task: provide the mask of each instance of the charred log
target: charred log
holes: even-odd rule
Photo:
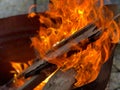
[[[82,41],[91,37],[91,36],[98,37],[100,33],[101,35],[99,28],[98,30],[94,24],[91,24],[87,26],[78,31],[74,34],[68,38],[62,41],[58,44],[54,46],[51,50],[49,50],[46,54],[47,59],[52,58],[50,57],[55,58],[65,53],[65,52],[70,51],[71,47],[74,47],[72,46],[78,44]],[[32,90],[34,87],[46,78],[46,74],[45,76],[44,74],[44,78],[41,78],[41,74],[43,76],[41,73],[43,73],[41,72],[51,64],[49,63],[43,59],[41,60],[36,62],[32,65],[20,75],[18,76],[22,77],[20,76],[28,77],[33,76],[30,80],[25,83],[24,85],[19,88],[19,90],[28,90],[28,88]],[[58,70],[55,74],[52,79],[53,79],[58,80],[56,81],[60,83],[56,83],[56,85],[62,83],[62,85],[66,83],[66,79],[65,78],[68,77],[67,80],[68,81],[70,81],[67,86],[67,87],[63,89],[62,87],[63,90],[67,90],[71,88],[73,84],[74,82],[75,84],[75,79],[74,77],[76,73],[74,69],[72,69],[65,72],[60,71],[62,70]],[[55,87],[57,88],[61,88],[59,87],[61,85],[59,85],[57,86]],[[48,86],[44,89],[46,90],[48,89],[45,89],[49,87],[49,83]],[[49,88],[53,89],[53,85]],[[65,80],[65,83],[63,79],[63,77]],[[37,76],[36,73],[39,73]],[[89,42],[89,40],[86,41]],[[52,66],[54,66],[53,63]],[[67,76],[70,75],[69,77]],[[49,68],[51,68],[50,66]],[[32,75],[36,75],[34,76]],[[55,80],[51,80],[53,81]]]
[[[44,78],[46,78],[53,72],[58,68],[54,65],[50,65],[50,64],[47,66],[43,68],[45,69],[43,69],[39,72],[38,73],[40,74],[37,74],[30,78],[30,80],[26,81],[24,85],[17,89],[20,90],[32,90],[39,84],[44,80],[46,79]]]
[[[87,39],[94,35],[94,38],[96,33],[96,37],[98,37],[101,31],[99,29],[98,30],[94,24],[90,24],[80,30],[78,31],[74,34],[68,38],[62,41],[57,44],[50,50],[46,53],[45,58],[45,60],[43,57],[42,61],[43,60],[42,64],[41,64],[41,60],[35,63],[28,68],[24,73],[25,76],[30,76],[30,72],[32,72],[32,73],[37,71],[37,70],[41,69],[41,65],[43,65],[43,64],[47,65],[46,61],[56,58],[59,56],[63,55],[64,53],[70,51],[70,50],[73,46],[78,44],[82,41]],[[89,43],[89,40],[88,41]]]
[[[42,62],[39,62],[35,64],[32,65],[31,68],[27,69],[24,73],[23,75],[26,77],[28,77],[32,75],[36,74],[37,70],[39,72],[43,72],[41,70],[45,68],[45,67],[49,65],[49,63],[45,61],[45,63],[44,61],[41,65],[40,63]],[[63,46],[67,44],[65,43],[69,43],[72,39],[74,41],[75,39],[75,43],[79,44],[78,43],[76,38],[77,38],[76,36],[80,36],[79,35],[76,34],[75,36],[75,38],[73,34],[73,37],[69,39],[69,38],[65,40],[64,40],[58,44],[49,51],[48,52],[46,55],[47,55],[50,57],[52,56],[49,56],[51,53],[53,55],[56,50],[60,51],[58,50],[61,50],[59,48],[65,47]],[[93,41],[97,40],[99,38],[95,38],[100,36],[99,35],[101,34],[101,31],[100,33],[98,29],[97,31],[95,30],[97,32],[92,33],[92,35],[89,34],[88,32],[88,35],[91,35],[89,36],[83,35],[82,40],[83,40],[84,39],[88,39],[87,42],[87,44],[90,40],[90,42]],[[27,90],[28,86],[31,86],[31,89],[32,88],[36,86],[38,84],[34,84],[35,81],[41,83],[38,81],[36,81],[38,77],[39,78],[38,74],[36,77],[32,76],[34,77],[30,79],[30,82],[29,80],[27,84],[27,81],[23,87],[24,88],[26,89],[24,90]],[[68,50],[69,52],[69,48],[67,48],[64,52],[64,50],[59,53],[55,56],[54,55],[55,58],[60,55],[67,51]],[[95,27],[97,26],[93,27],[93,29],[89,32],[91,33],[92,30],[97,28]],[[74,83],[74,78],[71,78],[73,81]],[[81,40],[80,37],[77,39],[80,39],[80,42]],[[53,19],[52,22],[55,22]],[[57,72],[59,73],[62,71]],[[68,87],[71,87],[71,83],[70,86]],[[87,32],[86,30],[85,34],[86,32]],[[33,85],[32,87],[31,85]],[[58,86],[60,86],[59,84]],[[61,44],[62,43],[64,44]],[[64,84],[64,81],[63,82]]]
[[[98,30],[95,25],[91,24],[87,26],[74,34],[68,38],[64,40],[58,44],[56,45],[49,51],[47,52],[45,57],[48,57],[42,60],[48,59],[48,61],[50,57],[50,59],[57,58],[59,56],[60,56],[64,53],[69,51],[71,48],[72,47],[70,43],[71,41],[75,43],[74,45],[78,44],[81,41],[85,39],[92,38],[92,36],[96,39],[94,40],[98,40],[95,38],[101,36],[99,35],[103,33],[101,33],[99,28]],[[63,80],[63,78],[67,76],[68,75],[69,71],[69,70],[65,72],[61,72],[60,68],[48,82],[44,88],[43,90],[47,90],[49,87],[49,90],[52,90],[54,87],[54,90],[70,90],[74,88],[70,85],[73,85],[75,82],[75,77],[73,77],[75,74],[76,73],[75,70],[71,71],[72,75],[71,77],[70,75],[71,78]],[[38,71],[38,69],[40,65],[38,65],[41,63],[36,64],[27,69],[25,73],[23,74],[28,74],[30,72],[34,72],[35,70],[35,73],[37,69]],[[60,86],[64,84],[65,83],[67,82],[65,81],[69,81],[70,79],[72,83],[69,83],[67,87],[62,87]],[[111,57],[113,52],[114,52],[115,47],[116,46],[111,44]],[[116,21],[117,20],[116,18],[120,19],[119,18],[119,15],[113,19]],[[95,81],[96,84],[97,80],[100,81],[99,79],[100,79],[99,75],[98,77]],[[104,86],[101,88],[105,88],[106,84],[108,80],[107,78],[107,81],[106,81]],[[102,76],[104,75],[99,74]],[[61,75],[62,77],[59,76]],[[109,71],[108,73],[110,73]],[[67,74],[65,74],[66,72]],[[63,73],[63,77],[62,75]],[[94,85],[93,83],[92,85]],[[89,86],[88,84],[87,86]]]

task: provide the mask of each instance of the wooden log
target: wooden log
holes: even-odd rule
[[[111,42],[111,49],[110,56],[107,63],[104,64],[101,69],[100,73],[95,81],[91,82],[91,83],[84,86],[76,89],[71,86],[76,82],[74,82],[75,78],[73,77],[72,77],[69,79],[73,81],[70,81],[74,83],[69,83],[65,84],[67,79],[63,78],[65,79],[62,78],[67,76],[67,74],[66,74],[65,75],[63,71],[61,74],[60,71],[54,74],[54,75],[47,83],[43,89],[44,90],[74,90],[72,89],[77,90],[104,90],[106,86],[106,85],[108,82],[110,75],[113,58],[114,52],[116,45],[117,44],[112,44]],[[120,22],[120,14],[116,15],[113,19],[118,23]],[[65,76],[59,77],[58,73],[59,73],[62,75],[63,75]],[[96,85],[92,87],[91,86],[91,85]],[[65,73],[69,72],[67,71],[65,72]],[[104,72],[106,71],[106,73],[102,73]],[[99,84],[101,85],[103,86],[99,86]],[[75,71],[70,72],[72,73]],[[104,85],[102,84],[103,82],[104,84]],[[110,69],[107,68],[109,67]],[[67,88],[66,86],[67,84]]]
[[[77,44],[78,43],[81,41],[79,39],[81,38],[81,40],[85,39],[86,37],[86,39],[90,37],[92,35],[96,35],[94,34],[98,35],[99,30],[93,30],[97,28],[96,27],[94,24],[90,24],[84,28],[83,29],[78,31],[74,34],[68,38],[62,41],[58,44],[54,46],[51,50],[50,49],[46,55],[49,56],[51,56],[51,53],[53,56],[56,52],[57,49],[58,51],[57,52],[61,51],[61,53],[57,53],[59,54],[55,57],[59,56],[65,52],[69,50],[66,49],[70,49],[66,47],[69,46],[71,41]],[[25,83],[22,88],[26,88],[31,85],[32,85],[31,88],[37,86],[35,85],[37,84],[41,82],[41,80],[38,81],[40,82],[36,81],[37,83],[35,84],[34,81],[38,78],[39,80],[39,76],[34,76],[32,75],[36,75],[36,73],[38,73],[43,69],[50,65],[51,64],[44,60],[40,60],[38,61],[37,61],[26,70],[24,71],[17,77],[18,79],[24,76],[25,77],[26,77],[33,76],[28,82]],[[14,79],[15,78],[11,79],[11,81],[5,84],[7,85],[4,86],[10,87],[12,84],[14,80]],[[91,35],[87,35],[91,32],[94,31],[96,32],[89,34]],[[72,48],[73,43],[71,46]],[[58,50],[59,48],[61,50]],[[80,35],[81,37],[79,37]],[[61,49],[62,47],[62,51]],[[64,49],[65,47],[65,51]]]
[[[3,35],[3,33],[5,32],[5,33],[8,33],[8,30],[6,29],[15,28],[13,30],[10,30],[10,31],[14,31],[14,30],[17,31],[17,29],[22,30],[22,29],[19,29],[19,27],[25,26],[24,25],[26,25],[26,22],[24,23],[24,21],[23,21],[24,19],[20,18],[18,16],[19,20],[15,19],[15,18],[13,20],[10,20],[8,17],[7,19],[9,19],[10,22],[8,23],[7,20],[5,21],[3,20],[0,27],[3,26],[2,24],[4,24],[4,25],[9,25],[6,27],[6,26],[2,27],[2,28],[5,28],[4,32],[3,31],[0,34]],[[28,24],[28,27],[30,27],[28,30],[33,28],[34,30],[37,30],[33,27],[33,24],[31,24],[30,25]],[[13,27],[13,23],[12,22],[15,22],[14,24],[18,24],[18,26]],[[6,58],[4,59],[5,62],[5,59],[7,60],[11,60],[11,58]],[[6,56],[5,57],[8,57],[11,56],[11,54]],[[14,56],[16,56],[16,53],[13,53]],[[13,49],[10,49],[10,52],[12,51],[12,52],[14,52],[12,51]],[[7,49],[12,48],[10,47],[8,48],[6,45]],[[7,50],[5,48],[6,52],[9,51],[9,50]],[[16,59],[21,59],[21,58],[16,58]],[[0,40],[3,40],[4,38]],[[17,48],[17,49],[20,49],[20,48]],[[23,51],[21,50],[20,52]],[[30,51],[28,51],[29,52],[31,53]],[[18,57],[19,55],[17,54]],[[30,56],[33,54],[29,55]],[[20,57],[23,56],[21,55]],[[18,24],[20,22],[20,24]],[[22,39],[24,41],[24,39]],[[13,46],[12,44],[11,46]],[[22,44],[21,46],[23,46]],[[27,51],[27,50],[24,50]],[[2,56],[3,54],[1,56],[4,57]],[[19,26],[19,25],[21,25]],[[3,30],[1,29],[1,30]],[[3,51],[5,51],[3,50]],[[2,65],[2,66],[4,66]],[[26,19],[25,19],[26,20]],[[3,23],[4,22],[4,23]],[[25,27],[26,27],[26,26]],[[30,26],[31,26],[31,27]],[[29,32],[29,31],[28,31]],[[11,32],[10,33],[11,33]],[[7,42],[7,41],[6,41]],[[27,55],[27,54],[26,54]],[[1,59],[2,60],[2,59]],[[2,73],[1,73],[2,74]],[[7,75],[7,74],[6,75]]]
[[[101,35],[99,28],[98,30],[94,24],[90,24],[88,25],[82,29],[78,31],[74,34],[68,38],[64,40],[58,44],[54,46],[51,50],[47,51],[49,52],[47,53],[45,58],[47,57],[48,60],[52,58],[52,57],[55,58],[63,54],[69,50],[70,50],[70,49],[73,45],[77,45],[81,40],[87,39],[92,36],[94,36],[94,38],[96,34],[96,37],[100,34],[97,33],[100,33]],[[44,60],[41,60],[37,62],[32,65],[26,70],[20,75],[22,75],[26,77],[28,77],[35,74],[39,71],[40,73],[48,64],[49,66],[49,63],[43,59]],[[59,83],[63,82],[61,81],[63,79],[65,79],[65,82],[66,80],[69,81],[68,85],[64,88],[65,90],[69,88],[71,88],[72,84],[75,83],[75,79],[74,77],[76,73],[74,69],[72,69],[68,70],[68,71],[64,73],[60,70],[59,70],[55,73],[55,77],[63,78],[60,80],[61,82],[59,82]],[[22,86],[21,86],[19,90],[27,90],[29,86],[30,87],[32,87],[28,89],[31,90],[32,90],[34,86],[35,88],[36,84],[40,83],[41,81],[39,76],[33,76],[31,79]],[[51,87],[51,90],[52,90],[53,87]],[[57,54],[54,56],[52,55]],[[33,82],[37,81],[36,82],[36,83]],[[66,83],[66,82],[64,83],[62,85]],[[38,77],[38,81],[37,79]]]
[[[17,89],[18,90],[32,90],[39,84],[44,80],[46,79],[44,78],[46,78],[58,68],[54,65],[50,64],[48,66],[44,67],[45,68],[40,71],[41,72],[38,71],[37,73],[40,73],[33,76],[28,80],[25,82],[26,83]]]
[[[50,64],[48,66],[44,67],[45,68],[41,70],[41,72],[38,71],[36,72],[40,74],[37,74],[31,77],[30,79],[26,80],[25,79],[25,84],[24,84],[20,87],[16,87],[15,83],[13,83],[14,79],[13,77],[8,83],[7,83],[1,87],[0,86],[0,90],[17,90],[15,89],[20,90],[32,90],[39,84],[44,80],[52,73],[58,68],[54,65]],[[22,77],[18,76],[18,80],[15,82],[19,83],[19,79]]]
[[[65,44],[63,42],[62,40],[62,42],[63,44],[57,44],[55,48],[54,46],[52,50],[53,53],[55,49],[56,51],[56,47],[58,49],[62,47],[63,45],[67,45]],[[37,66],[37,68],[32,67],[35,69],[29,70],[28,70],[26,75],[30,72],[32,71],[39,70]],[[74,36],[70,39],[68,39],[64,40],[64,42],[68,42],[67,43],[70,41],[75,39],[76,37],[74,39]],[[95,34],[99,32],[97,30],[97,32]],[[51,52],[46,53],[49,54]],[[76,36],[79,34],[74,35]],[[32,82],[32,81],[33,80],[29,81]],[[63,52],[65,51],[60,51]],[[60,55],[59,53],[58,55]],[[87,38],[88,38],[88,37],[87,36]],[[51,50],[50,49],[50,51],[51,51]],[[56,57],[56,56],[55,55],[55,57]],[[38,65],[38,64],[37,63],[37,65]],[[40,66],[41,66],[41,65],[40,64]],[[61,43],[61,42],[60,42],[60,43]]]
[[[75,75],[76,72],[74,71],[74,68],[73,71],[72,71],[69,73],[69,70],[65,72],[62,72],[59,70],[54,74],[54,76],[48,81],[48,83],[45,85],[45,87],[43,88],[43,90],[71,90],[73,88],[72,86],[73,86],[74,83],[75,83],[75,78],[73,77]],[[114,49],[115,48],[113,44],[113,47],[111,47],[111,53],[113,53],[114,52]],[[119,18],[120,15],[117,16],[114,18],[114,20],[118,20],[116,18]],[[62,45],[64,44],[61,45],[55,45],[60,48],[63,47]],[[68,42],[67,43],[69,43],[72,40],[70,39],[70,41],[68,40]],[[68,73],[70,74],[70,76],[68,76]],[[72,39],[74,38],[71,35]],[[99,78],[97,79],[98,80],[100,81]],[[70,73],[72,73],[72,75]],[[103,88],[105,88],[105,86]],[[74,35],[77,36],[77,35]],[[68,76],[68,79],[67,76]],[[66,82],[68,82],[66,83]],[[75,38],[76,38],[76,37]],[[101,75],[101,74],[100,74]],[[73,75],[73,76],[72,75]],[[69,81],[70,80],[70,81]]]
[[[53,47],[46,55],[45,59],[39,61],[34,64],[27,69],[24,73],[24,75],[27,75],[28,73],[28,76],[31,76],[31,71],[32,73],[33,74],[40,69],[41,69],[45,67],[47,66],[45,64],[45,66],[43,65],[48,61],[44,61],[46,59],[46,56],[48,60],[51,60],[51,56],[52,57],[53,57],[52,59],[55,58],[64,53],[70,49],[70,47],[72,47],[74,41],[75,44],[73,45],[76,45],[82,40],[90,38],[92,36],[96,37],[100,35],[101,33],[99,29],[96,30],[96,26],[93,25],[92,27],[92,24],[89,25],[86,27],[90,27],[88,28],[83,28],[82,30],[77,32],[68,38],[64,40],[58,44]],[[32,78],[28,81],[29,83],[22,86],[22,88],[25,88],[29,86],[29,85],[33,85],[32,87],[34,86],[35,88],[36,84],[32,83],[39,77],[34,78],[34,77]],[[70,79],[72,83],[69,83],[69,84],[65,90],[67,90],[67,88],[70,88],[73,83],[74,83],[75,79],[74,77],[70,76],[72,78]],[[58,86],[58,89],[60,85],[58,85],[56,84],[65,83],[64,79],[63,82],[59,79],[58,81],[60,82],[55,84]],[[61,74],[64,73],[59,70],[55,75],[56,76],[57,75],[58,77],[60,73]],[[75,74],[74,70],[73,70],[70,72],[74,75]],[[47,87],[46,85],[44,89],[48,88],[48,87],[50,84],[46,84],[48,85]],[[119,14],[115,19],[120,16]],[[65,78],[66,77],[68,74],[65,74]],[[43,66],[42,68],[40,68],[42,64]],[[70,45],[70,46],[68,49],[67,47]],[[53,79],[55,80],[59,78],[54,79],[54,78],[51,79]],[[50,83],[54,83],[52,82],[47,82]],[[54,56],[52,55],[57,54]],[[65,72],[67,73],[69,71]],[[52,88],[54,87],[49,87],[51,88]],[[64,90],[64,88],[62,89],[63,90]],[[72,46],[71,44],[72,42]],[[37,80],[36,82],[38,82]],[[27,90],[26,88],[25,90]],[[60,52],[62,53],[59,53]]]
[[[32,76],[36,74],[38,72],[39,72],[46,67],[50,65],[51,64],[46,61],[42,60],[39,60],[41,61],[35,62],[34,65],[38,64],[38,62],[39,62],[39,67],[32,71],[28,72],[28,69],[26,70],[21,74],[20,75],[20,76],[24,76],[26,78],[30,76]],[[31,66],[30,68],[33,68],[34,66],[33,67]]]

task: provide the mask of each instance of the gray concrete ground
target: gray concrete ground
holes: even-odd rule
[[[116,49],[115,52],[113,64],[111,76],[109,84],[109,89],[107,90],[120,90],[120,44],[119,44]]]
[[[34,4],[34,0],[0,0],[0,18],[11,16],[16,15],[28,13],[30,6]],[[108,90],[120,90],[120,45],[118,45],[118,47],[116,49],[114,60],[113,66],[112,68],[112,72],[109,84],[108,85]],[[47,5],[49,0],[37,0],[38,5],[37,7],[37,11],[45,11],[47,9]],[[120,5],[120,0],[112,0],[112,2],[117,3],[119,3]]]

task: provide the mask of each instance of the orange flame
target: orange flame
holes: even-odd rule
[[[38,50],[42,58],[45,54],[50,48],[52,48],[54,44],[68,37],[78,30],[79,30],[83,27],[92,22],[95,22],[98,28],[102,28],[103,32],[102,36],[98,40],[94,42],[89,44],[86,49],[81,51],[81,47],[80,49],[78,44],[76,47],[78,51],[79,49],[80,51],[69,57],[68,57],[65,55],[54,60],[50,61],[51,62],[63,68],[63,70],[66,70],[70,68],[75,68],[77,72],[77,73],[76,77],[77,81],[75,84],[75,86],[81,86],[94,80],[95,80],[99,73],[101,67],[103,63],[107,61],[110,54],[111,44],[112,43],[116,43],[119,41],[120,31],[118,24],[113,20],[112,19],[114,15],[113,15],[112,11],[103,5],[103,0],[101,0],[100,5],[99,7],[97,4],[98,0],[51,0],[51,2],[49,6],[49,10],[44,13],[45,14],[40,14],[40,21],[41,25],[39,33],[40,34],[36,37],[32,38],[32,43],[34,47]],[[60,61],[60,60],[64,61],[64,63]]]
[[[36,87],[35,86],[34,90],[42,90],[51,77],[55,74],[58,69],[56,70],[51,74],[43,81]]]
[[[23,70],[22,65],[24,68],[24,69],[28,67],[28,65],[24,63],[21,63],[17,62],[19,63],[15,62],[11,62],[12,67],[14,68],[17,74],[20,74]]]
[[[103,4],[103,0],[100,0],[100,6],[97,5],[98,0],[51,0],[51,2],[49,5],[49,10],[42,14],[40,14],[40,19],[39,19],[41,26],[37,37],[32,38],[32,45],[39,51],[40,55],[40,56],[44,58],[44,56],[46,53],[46,51],[50,50],[53,46],[61,41],[66,38],[70,36],[75,32],[88,24],[92,22],[96,22],[95,23],[98,28],[102,28],[103,33],[102,34],[98,40],[87,45],[87,46],[84,50],[82,46],[77,45],[71,50],[75,50],[79,51],[77,52],[72,55],[68,57],[66,53],[60,57],[57,58],[49,61],[48,62],[56,64],[59,67],[63,70],[68,70],[66,69],[74,68],[75,69],[77,73],[76,77],[75,77],[77,81],[75,84],[76,87],[78,87],[93,81],[94,80],[95,80],[99,73],[101,67],[108,59],[110,55],[110,52],[112,43],[116,43],[119,41],[120,35],[120,29],[117,23],[113,20],[113,16],[114,16],[111,10],[110,10]],[[15,77],[23,71],[23,69],[20,63],[11,62],[12,65],[15,69]],[[33,90],[40,90],[44,85],[47,81],[46,80]],[[28,17],[33,17],[37,14],[33,13],[32,13],[28,15],[30,16]],[[25,80],[21,80],[20,84],[18,86],[23,84]],[[27,68],[28,66],[27,64],[23,64],[24,68]]]
[[[24,70],[30,65],[27,65],[32,63],[30,62],[27,63],[29,64],[17,62],[10,62],[12,66],[12,67],[16,70],[12,71],[9,72],[14,73],[14,80],[13,81],[14,87],[18,87],[17,88],[24,84],[25,80],[24,78],[19,78],[21,79],[18,78],[19,74],[21,74],[23,71]]]

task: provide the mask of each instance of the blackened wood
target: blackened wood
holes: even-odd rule
[[[56,46],[54,50],[54,46],[53,48],[52,51],[50,51],[47,53],[47,56],[52,57],[52,55],[56,54],[56,48],[58,51],[59,52],[59,50],[58,49],[63,48],[64,46],[66,47],[67,45],[63,43],[63,41],[61,43],[63,43],[63,44],[60,45],[58,44]],[[39,70],[38,68],[39,68],[40,65],[42,65],[40,61],[35,64],[33,64],[32,66],[26,70],[27,73],[25,73],[27,74],[31,72],[33,73],[34,71]],[[33,79],[31,79],[28,84],[25,84],[25,86],[23,86],[25,88],[28,87],[29,85],[31,85],[32,82],[32,85],[34,85],[35,86],[35,84],[33,84],[34,80],[37,79],[35,78],[35,79],[33,78]],[[90,33],[90,32],[92,32],[92,31],[97,31],[94,34],[98,34],[99,33],[99,30],[94,30],[94,29],[97,29],[95,27],[92,27],[91,31],[89,31],[87,32],[88,35],[88,32]],[[70,41],[68,40],[69,42],[67,42],[68,45],[70,45],[70,44],[68,44],[69,42],[71,42],[71,40],[75,40],[76,42],[78,42],[78,40],[80,41],[79,39],[81,38],[81,37],[78,38],[78,37],[75,37],[75,38],[70,39]],[[71,83],[68,85],[68,88],[70,88],[71,87],[71,85],[73,85],[74,84],[74,80],[76,79],[73,77],[70,78],[73,80],[72,82],[72,84]],[[89,37],[86,34],[83,34],[83,37],[85,37],[85,39],[88,39],[90,36],[93,35],[93,33],[90,35]],[[59,53],[55,56],[54,57],[57,57],[57,55],[61,55],[61,53],[64,53],[64,50],[62,51],[62,50],[60,51],[61,53]],[[64,83],[64,81],[63,82],[61,81],[62,82],[56,83],[57,86],[56,89],[58,87],[59,88],[60,85],[57,85],[57,84]],[[55,78],[58,79],[58,82],[61,79]],[[57,73],[55,74],[54,75],[56,76],[57,75]],[[45,62],[43,61],[43,65],[46,61]],[[84,38],[82,38],[82,41]],[[45,86],[45,89],[47,86]],[[60,71],[58,73],[61,72]],[[53,89],[53,87],[51,87]],[[58,74],[59,77],[59,74]],[[51,55],[51,54],[53,54]],[[65,76],[67,76],[65,75]],[[48,86],[50,86],[48,85]],[[78,36],[79,36],[79,35]],[[77,39],[76,38],[77,38]],[[72,42],[73,43],[73,42]],[[75,44],[76,45],[76,44]],[[63,45],[63,46],[62,46]],[[66,46],[65,45],[66,45]],[[68,48],[67,48],[68,49]],[[66,50],[65,50],[66,51]],[[52,53],[51,52],[52,52]],[[50,55],[50,56],[49,55]],[[47,59],[48,59],[48,58]],[[43,59],[44,60],[44,59]],[[74,75],[74,74],[73,74]],[[53,76],[54,77],[54,76]],[[29,83],[30,83],[30,84]],[[27,90],[27,89],[26,90]],[[68,90],[69,90],[69,89]]]
[[[47,53],[45,58],[47,57],[48,60],[52,58],[52,59],[63,54],[69,50],[70,50],[70,49],[73,45],[77,45],[81,40],[87,39],[92,36],[96,34],[99,34],[97,33],[101,31],[95,27],[97,26],[93,25],[95,24],[91,24],[82,29],[78,31],[74,34],[68,38],[64,40],[58,44],[56,45]],[[49,81],[54,81],[53,79],[58,80],[55,82],[57,86],[56,87],[56,88],[60,89],[61,85],[63,86],[64,84],[68,84],[64,86],[66,87],[61,88],[61,90],[69,90],[73,85],[74,82],[75,84],[75,79],[74,77],[76,73],[74,69],[72,69],[65,72],[61,72],[63,71],[59,70],[55,73],[53,77],[53,78]],[[35,63],[31,66],[24,72],[24,76],[30,76],[32,75],[37,71],[41,69],[42,71],[43,67],[47,67],[45,66],[49,64],[46,63],[48,62],[43,60],[45,59],[41,60]],[[34,82],[34,81],[39,82],[35,80],[37,79],[35,78],[38,78],[39,80],[39,77],[38,77],[34,78],[33,78],[29,80],[29,83],[25,83],[25,85],[23,85],[21,90],[24,88],[29,87],[27,86],[32,85],[30,84]],[[45,86],[45,90],[49,89],[47,88],[52,88],[49,90],[53,90],[54,87],[55,89],[55,86],[53,85],[50,86],[52,87],[48,87],[49,85],[48,83],[48,86]],[[51,83],[51,82],[50,83],[51,85]],[[52,82],[52,83],[53,84],[53,82]]]
[[[40,71],[42,72],[38,72],[40,73],[33,76],[27,81],[26,80],[25,84],[18,88],[17,90],[32,90],[39,84],[44,80],[46,79],[44,78],[46,78],[53,72],[58,68],[54,65],[49,65],[42,70]]]
[[[101,71],[98,77],[94,82],[94,84],[93,83],[91,84],[95,86],[88,87],[90,88],[86,87],[86,89],[84,86],[84,89],[82,88],[76,89],[78,90],[82,90],[83,89],[84,90],[104,90],[106,86],[106,85],[108,82],[109,77],[110,75],[113,58],[113,55],[116,45],[112,44],[110,45],[111,47],[110,56],[108,60],[108,63],[107,64],[105,63],[101,70]],[[62,77],[62,74],[60,78],[58,74],[60,72],[56,72],[58,73],[55,73],[53,77],[50,79],[46,85],[43,90],[54,90],[52,89],[57,90],[71,90],[72,88],[71,84],[72,86],[75,82],[70,81],[72,82],[72,84],[70,83],[65,84],[65,83],[67,79],[63,80],[65,79],[61,79],[66,76],[68,75],[63,75]],[[119,19],[119,17],[120,15],[117,16],[113,19],[115,20]],[[73,81],[76,79],[73,77],[71,77],[70,80],[72,79]],[[107,69],[108,71],[105,73],[105,72]],[[64,74],[64,72],[61,73]],[[103,82],[104,84],[105,85],[102,84]],[[98,86],[101,85],[103,86]],[[67,84],[67,88],[66,86]],[[100,84],[97,84],[98,83]]]
[[[101,31],[100,30],[99,28],[98,30],[94,24],[90,24],[86,26],[75,33],[66,39],[60,42],[54,46],[52,46],[54,47],[50,49],[46,54],[44,58],[43,58],[39,61],[30,66],[24,73],[24,75],[29,76],[30,76],[30,72],[37,72],[35,71],[41,69],[41,65],[42,65],[46,63],[47,61],[57,58],[57,57],[62,55],[70,50],[71,48],[79,43],[84,40],[89,38],[90,37],[94,35],[95,38],[95,34],[97,38],[98,37]],[[41,61],[43,61],[42,64],[41,63]]]
[[[74,34],[68,38],[64,40],[58,44],[56,45],[47,53],[45,58],[47,57],[48,60],[52,58],[56,58],[56,57],[61,55],[68,51],[72,46],[78,44],[81,40],[88,39],[91,35],[98,34],[98,32],[100,32],[99,30],[95,30],[96,28],[97,27],[93,24],[89,24],[89,25],[82,29],[78,31]],[[20,75],[22,75],[26,77],[28,77],[32,75],[36,74],[36,72],[41,72],[42,69],[46,68],[47,65],[49,65],[49,63],[43,59],[44,60],[38,60],[40,61],[36,62],[32,65],[26,70]],[[72,69],[73,70],[68,70],[66,73],[62,72],[59,70],[55,75],[56,78],[56,75],[60,77],[64,77],[65,81],[68,80],[70,80],[70,81],[65,89],[70,88],[75,81],[75,80],[74,76],[76,72]],[[22,86],[21,86],[19,90],[27,90],[29,86],[30,87],[32,88],[38,85],[35,84],[39,84],[43,79],[41,80],[42,79],[38,76],[40,75],[36,76],[34,76],[27,82]],[[52,56],[54,55],[56,54],[56,56]],[[71,76],[68,77],[68,75],[69,75]],[[65,84],[67,82],[64,82],[64,83]],[[66,77],[67,77],[69,78],[67,79]],[[38,81],[37,79],[38,77]],[[61,79],[63,78],[59,78]],[[60,81],[59,83],[61,83]],[[51,88],[53,88],[52,86]],[[37,83],[34,83],[35,82]]]
[[[46,61],[42,60],[39,61],[39,67],[38,67],[33,71],[28,72],[27,70],[28,70],[28,69],[23,72],[21,75],[22,76],[24,76],[26,78],[34,75],[38,73],[36,72],[39,72],[46,67],[50,65],[51,64]],[[34,65],[37,64],[38,64],[38,62],[35,62]],[[31,67],[32,69],[32,66]]]
[[[45,75],[43,78],[43,75],[34,75],[29,81],[25,82],[25,84],[16,90],[33,90],[33,88],[34,88],[45,79]]]

